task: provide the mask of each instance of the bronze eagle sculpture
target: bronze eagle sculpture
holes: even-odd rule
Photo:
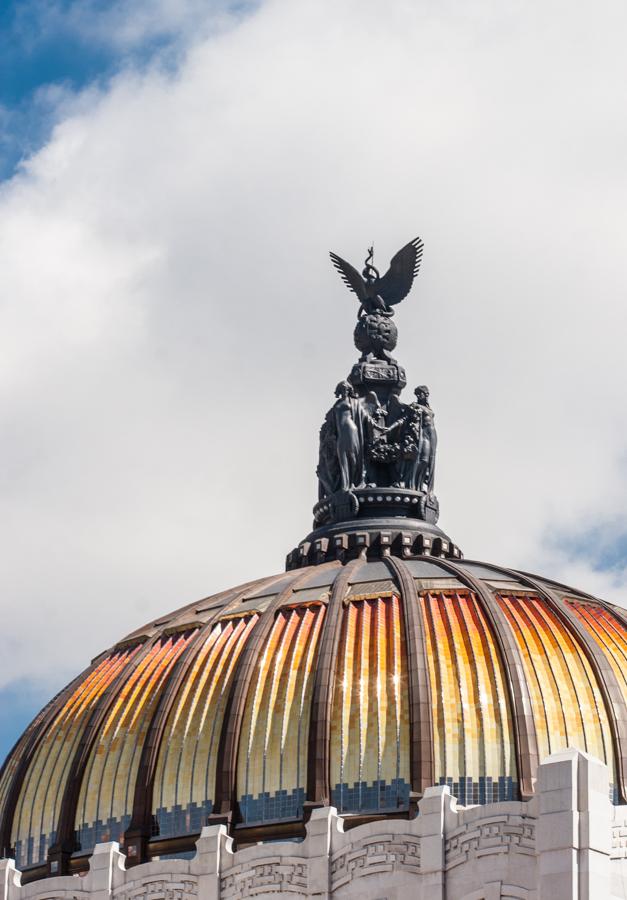
[[[381,277],[379,271],[372,265],[373,257],[373,247],[369,248],[364,268],[361,274],[350,264],[334,253],[330,252],[332,262],[345,283],[357,296],[360,302],[358,316],[376,313],[391,317],[395,312],[391,308],[407,296],[418,273],[423,253],[423,241],[416,237],[395,254],[391,261],[387,273]]]

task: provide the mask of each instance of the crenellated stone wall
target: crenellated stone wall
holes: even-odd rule
[[[23,885],[12,860],[0,861],[0,900],[230,900],[251,897],[261,900],[285,893],[291,897],[354,898],[361,900],[455,900],[618,900],[627,898],[627,807],[613,807],[610,802],[608,768],[592,757],[572,749],[550,756],[539,770],[536,796],[529,802],[506,802],[460,809],[446,787],[429,788],[419,804],[419,814],[415,819],[378,821],[345,831],[345,822],[332,807],[314,810],[303,842],[265,843],[233,852],[233,842],[222,825],[203,828],[194,859],[156,861],[126,869],[125,858],[115,843],[97,845],[84,876],[59,876]]]

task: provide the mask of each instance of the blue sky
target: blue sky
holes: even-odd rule
[[[89,82],[110,72],[116,63],[116,55],[108,48],[87,43],[73,28],[63,28],[63,18],[52,27],[43,21],[45,3],[21,2],[3,2],[0,8],[0,105],[3,110],[3,120],[0,165],[0,176],[10,176],[19,160],[28,155],[44,140],[51,123],[51,112],[46,103],[37,102],[43,90],[55,85],[71,89],[79,89]]]
[[[0,9],[0,23],[3,51],[0,57],[0,78],[2,103],[11,109],[29,101],[39,87],[53,83],[67,84],[76,88],[109,71],[115,63],[115,55],[107,48],[86,41],[82,35],[69,25],[64,26],[63,15],[51,22],[44,12],[50,5],[21,0],[17,3],[5,1]],[[67,11],[73,4],[67,0],[57,6],[60,12]],[[113,4],[104,0],[101,6],[111,8]]]
[[[8,686],[0,690],[0,759],[4,758],[24,729],[35,715],[51,698],[49,685],[29,683],[23,679],[12,683]]]
[[[184,44],[185,31],[194,15],[193,3],[180,2],[180,16],[160,19],[157,2],[149,22],[150,6],[141,0],[30,0],[0,1],[0,178],[10,177],[21,160],[27,157],[46,140],[56,119],[60,101],[90,85],[105,86],[112,76],[124,69],[141,69],[158,57],[160,66],[176,65],[179,48]],[[128,30],[128,23],[134,16],[140,20]]]
[[[3,111],[2,140],[0,146],[0,177],[9,177],[21,159],[28,156],[45,140],[54,119],[54,105],[51,101],[50,88],[75,91],[96,80],[108,77],[120,62],[120,56],[112,46],[90,40],[71,24],[66,17],[75,4],[66,0],[53,4],[30,0],[11,2],[4,1],[0,7],[0,105]],[[111,9],[115,5],[109,0],[103,0],[101,7]]]

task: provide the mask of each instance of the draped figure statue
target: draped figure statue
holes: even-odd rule
[[[328,496],[339,490],[345,491],[365,485],[365,459],[364,455],[367,431],[369,426],[369,415],[361,400],[356,397],[353,389],[349,382],[343,381],[336,386],[335,395],[337,400],[327,414],[320,433],[320,447],[319,462],[317,471],[321,496]]]
[[[349,490],[353,487],[362,487],[364,483],[364,431],[363,427],[364,411],[360,401],[355,397],[353,389],[346,380],[337,385],[335,395],[338,398],[332,409],[335,422],[337,438],[337,452],[340,474],[340,488],[345,491]]]
[[[434,414],[429,402],[429,388],[425,385],[420,385],[414,391],[416,398],[416,406],[420,413],[421,429],[415,484],[417,490],[424,490],[429,494],[433,493],[437,444],[437,434],[434,423]]]

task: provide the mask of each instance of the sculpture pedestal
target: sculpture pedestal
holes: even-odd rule
[[[318,502],[314,507],[314,526],[317,527],[364,517],[389,517],[402,516],[421,520],[436,525],[439,515],[439,505],[436,496],[402,488],[376,487],[355,488],[350,491],[338,492]]]
[[[329,524],[315,529],[288,554],[285,568],[289,570],[339,559],[344,561],[361,556],[371,558],[394,556],[409,559],[420,556],[431,556],[458,559],[462,558],[462,552],[437,525],[405,515],[387,516],[383,514],[384,499],[381,503],[380,516],[366,516],[376,502],[363,504],[367,509],[360,510],[360,517],[351,520]],[[392,504],[397,495],[381,493],[383,497],[392,496]]]

